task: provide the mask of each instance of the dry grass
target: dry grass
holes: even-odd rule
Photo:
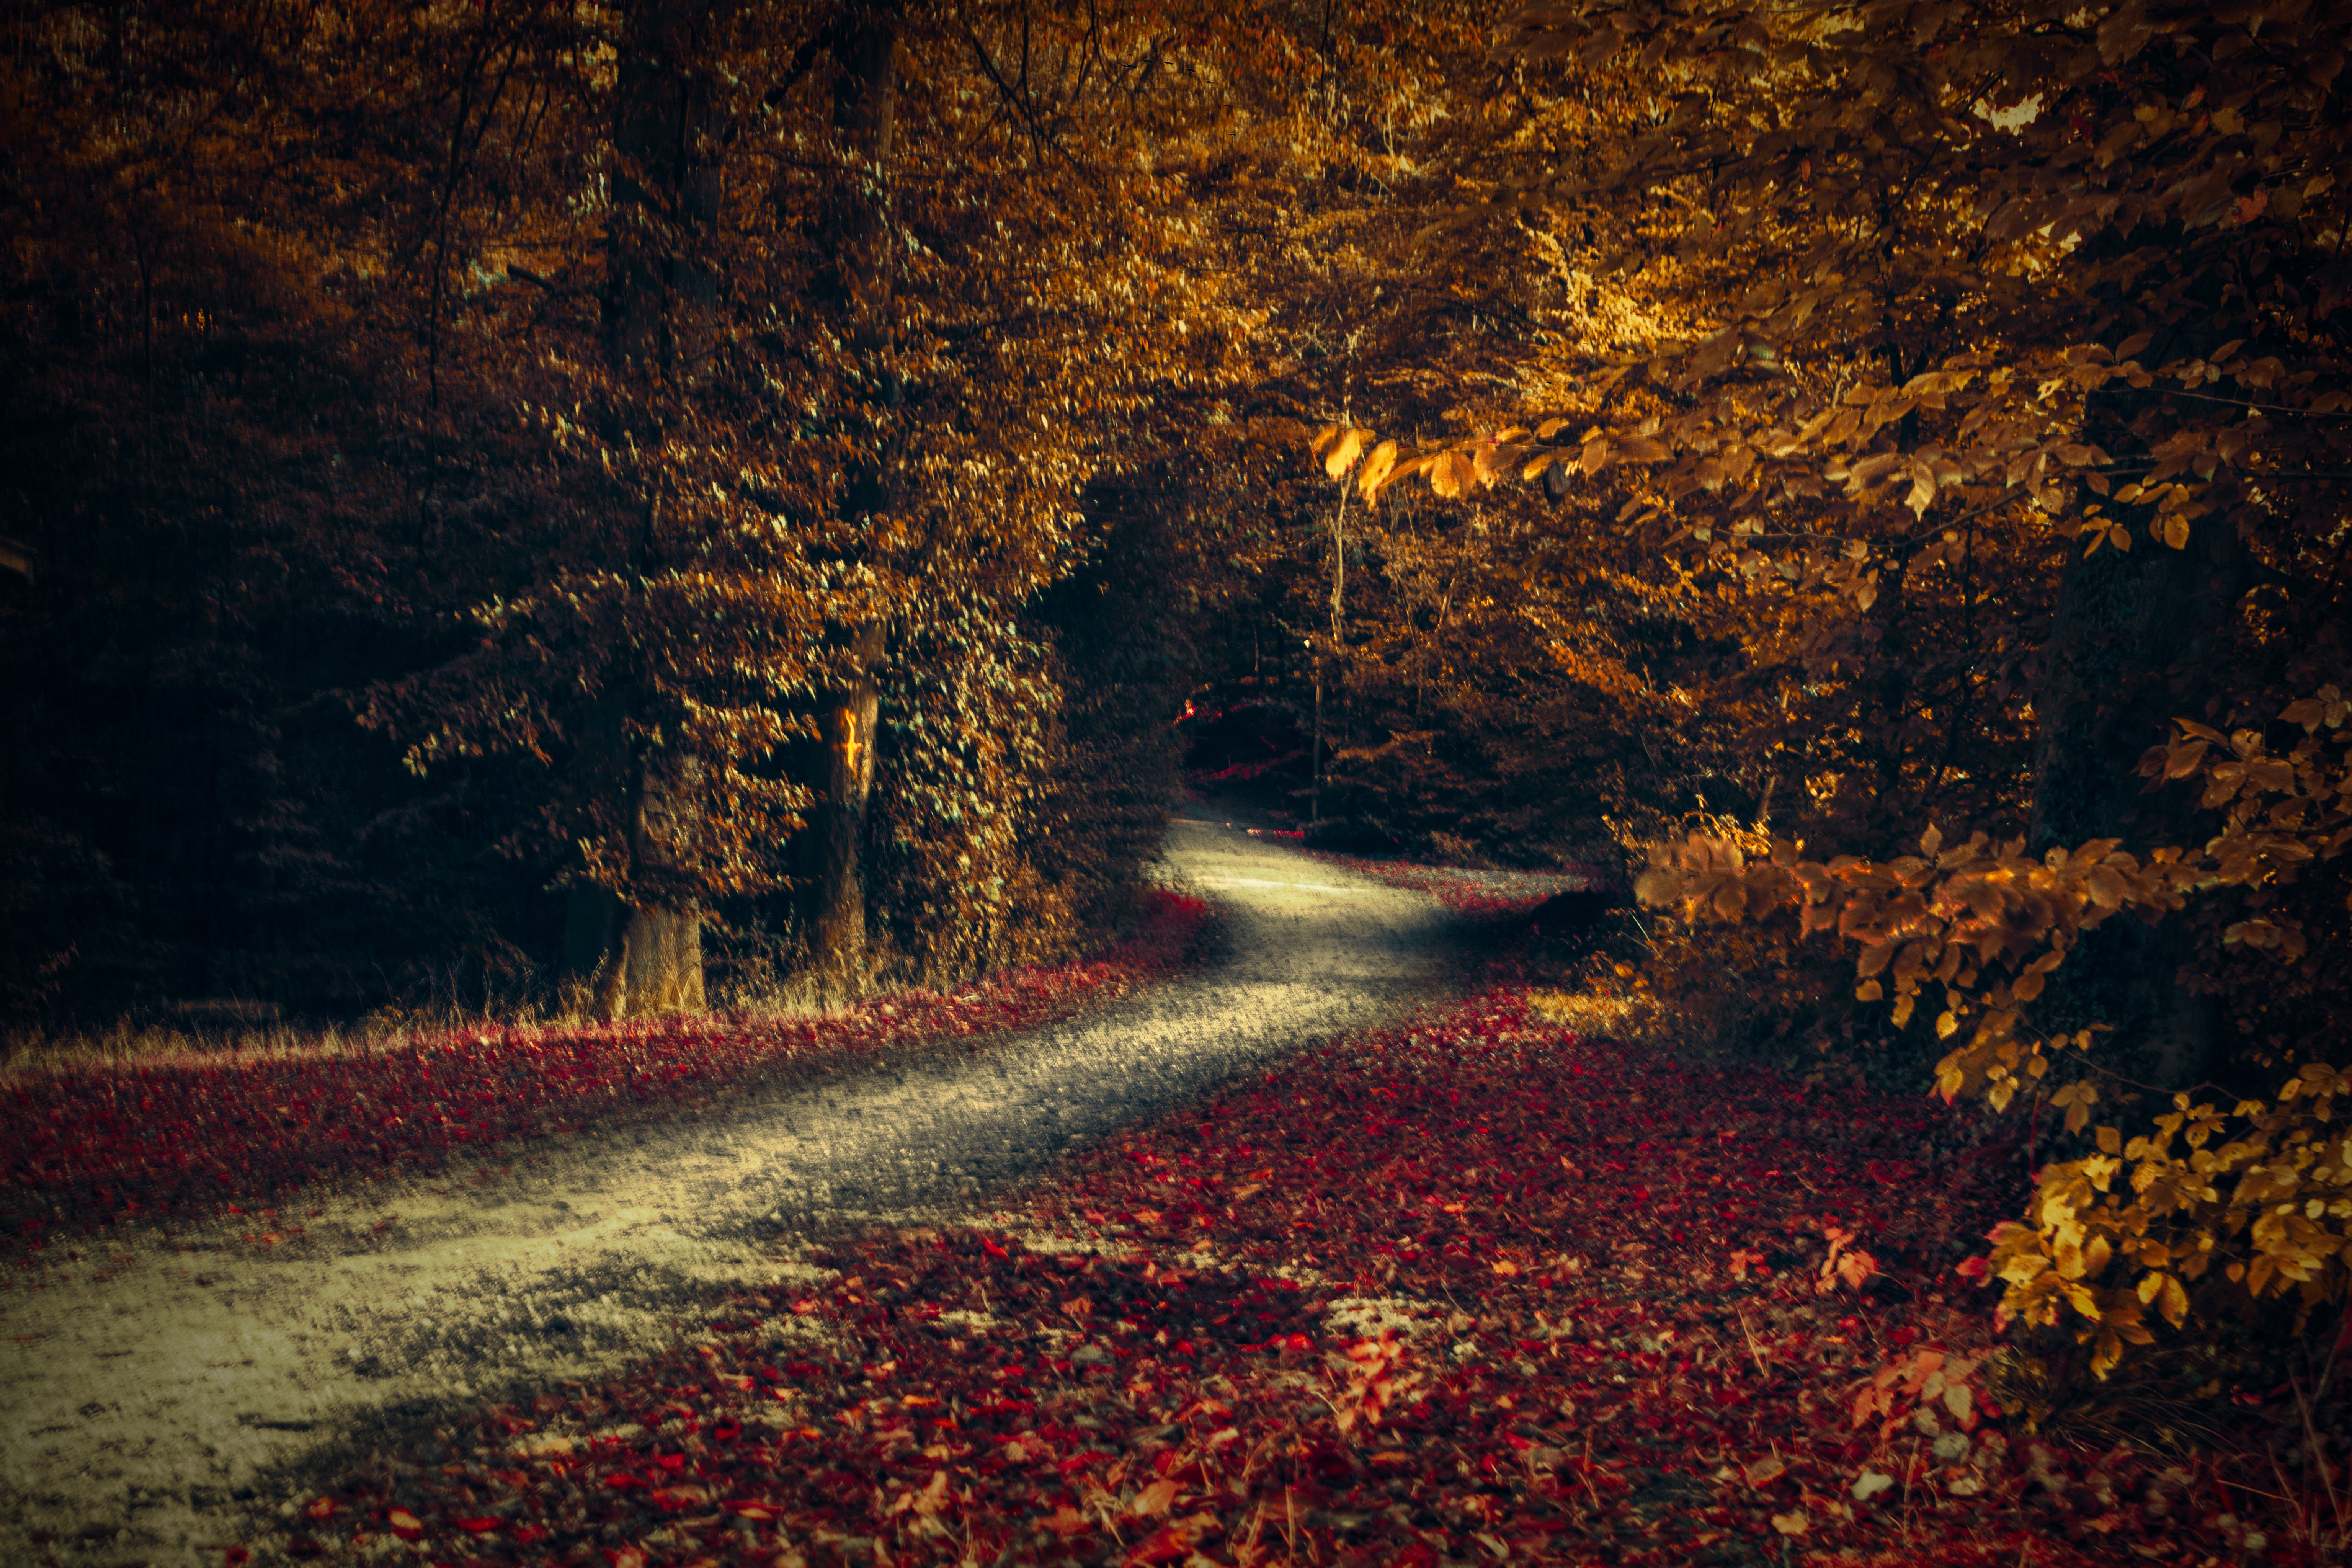
[[[471,1011],[386,1007],[352,1021],[317,1026],[278,1022],[233,1024],[123,1019],[103,1028],[49,1030],[21,1028],[0,1033],[0,1086],[34,1078],[89,1070],[131,1068],[216,1068],[224,1065],[361,1058],[413,1048],[467,1031],[594,1028],[600,1022],[579,1009],[516,1008],[492,1016]],[[756,1024],[838,1016],[851,1005],[837,991],[811,984],[736,997],[718,1016]]]
[[[189,1027],[168,1024],[120,1022],[103,1030],[40,1031],[21,1029],[0,1034],[0,1084],[92,1068],[215,1066],[224,1063],[347,1058],[374,1054],[415,1043],[421,1037],[447,1030],[371,1019],[321,1029],[276,1024],[244,1027]]]
[[[1531,1007],[1546,1021],[1564,1026],[1587,1037],[1630,1041],[1654,1037],[1667,1025],[1666,1012],[1656,997],[1644,993],[1608,994],[1594,992],[1542,991],[1530,994]]]
[[[2180,1458],[2229,1447],[2222,1412],[2213,1400],[2184,1397],[2176,1390],[2177,1378],[2151,1375],[2147,1356],[2134,1370],[2137,1375],[2104,1381],[2092,1377],[2083,1356],[2053,1351],[2053,1342],[2032,1340],[2001,1347],[1987,1362],[1984,1370],[1987,1389],[2003,1409],[2011,1412],[2019,1430],[2083,1447],[2111,1448],[2120,1445]]]

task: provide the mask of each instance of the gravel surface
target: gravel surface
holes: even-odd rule
[[[361,1211],[344,1198],[286,1199],[286,1213],[328,1205],[298,1239],[260,1250],[233,1237],[103,1237],[68,1279],[0,1292],[0,1563],[219,1564],[221,1544],[250,1538],[250,1520],[307,1500],[341,1464],[445,1425],[456,1412],[632,1359],[719,1289],[818,1274],[798,1261],[798,1237],[848,1221],[973,1213],[997,1189],[1082,1143],[1202,1093],[1236,1071],[1383,1017],[1444,987],[1455,926],[1434,900],[1318,862],[1218,822],[1179,820],[1166,855],[1176,881],[1220,906],[1220,952],[1196,974],[1093,1016],[1003,1039],[981,1057],[917,1048],[822,1083],[748,1089],[723,1117],[543,1143],[544,1161],[478,1189],[415,1186]]]

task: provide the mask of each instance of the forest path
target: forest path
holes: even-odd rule
[[[726,1110],[697,1121],[554,1140],[534,1151],[545,1160],[474,1192],[417,1186],[383,1198],[398,1217],[382,1228],[344,1203],[281,1247],[257,1249],[223,1235],[209,1251],[109,1237],[69,1280],[0,1294],[0,1563],[216,1565],[256,1513],[291,1511],[335,1465],[426,1432],[448,1413],[633,1359],[719,1289],[810,1275],[789,1236],[831,1223],[971,1211],[983,1188],[1034,1172],[1069,1149],[1203,1093],[1235,1072],[1389,1016],[1441,988],[1459,926],[1433,899],[1352,875],[1220,824],[1181,819],[1171,827],[1166,857],[1180,883],[1221,906],[1226,950],[1201,972],[1100,1013],[1004,1039],[979,1057],[914,1049],[816,1083],[747,1087]]]

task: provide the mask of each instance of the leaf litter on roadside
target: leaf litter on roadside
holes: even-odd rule
[[[1622,885],[1619,879],[1592,866],[1565,861],[1553,871],[1499,871],[1349,855],[1328,850],[1301,849],[1306,857],[1394,887],[1428,894],[1458,912],[1476,916],[1526,913],[1557,894],[1572,892],[1601,892]]]
[[[1163,978],[1179,967],[1209,910],[1200,900],[1156,889],[1134,936],[1097,960],[1005,973],[950,993],[915,992],[880,998],[828,1016],[786,1019],[715,1016],[578,1027],[460,1029],[384,1050],[347,1055],[123,1062],[21,1077],[0,1090],[0,1247],[17,1251],[20,1267],[38,1268],[50,1241],[130,1221],[174,1225],[252,1215],[261,1223],[253,1239],[266,1246],[300,1228],[277,1226],[272,1199],[318,1182],[446,1172],[488,1179],[537,1139],[638,1114],[690,1117],[712,1106],[729,1086],[779,1074],[820,1074],[908,1045],[1039,1026]]]
[[[2149,1455],[2072,1451],[2011,1431],[1984,1383],[1988,1313],[1955,1265],[2005,1195],[1968,1196],[1932,1170],[1952,1114],[1935,1103],[1814,1093],[1768,1074],[1696,1072],[1546,1024],[1524,990],[1498,989],[1397,1028],[1348,1037],[1071,1160],[1013,1215],[975,1226],[883,1229],[809,1249],[826,1283],[734,1293],[623,1376],[546,1389],[528,1408],[489,1408],[434,1451],[383,1457],[318,1502],[292,1550],[361,1561],[395,1534],[436,1563],[1153,1564],[1620,1563],[2072,1563],[2294,1559],[2253,1522],[2259,1497]]]

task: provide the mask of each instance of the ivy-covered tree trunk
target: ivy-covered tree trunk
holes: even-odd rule
[[[2249,557],[2231,521],[2215,516],[2193,528],[2185,549],[2168,549],[2143,524],[2133,528],[2137,549],[2075,556],[2063,573],[2037,710],[2039,732],[2029,847],[2036,855],[2112,837],[2137,855],[2165,845],[2199,846],[2208,835],[2184,786],[2149,794],[2135,769],[2147,749],[2166,740],[2174,716],[2205,719],[2206,671],[2219,650],[2252,575]],[[2183,984],[2194,955],[2195,923],[2177,917],[2154,927],[2134,919],[2112,920],[2089,935],[2056,974],[2041,1010],[2048,1025],[2069,1029],[2105,1024],[2115,1030],[2103,1052],[2128,1076],[2169,1089],[2200,1081],[2215,1060],[2220,1014],[2213,999]]]
[[[798,852],[798,910],[812,971],[829,979],[845,979],[862,963],[866,947],[866,905],[858,858],[874,773],[874,741],[879,709],[876,672],[887,645],[884,625],[870,619],[845,629],[846,678],[819,706],[820,742],[807,783],[817,795]],[[882,184],[891,153],[896,102],[897,16],[892,8],[850,8],[835,22],[831,47],[840,71],[835,85],[834,125],[841,148],[864,164],[855,188],[844,191],[833,225],[832,292],[847,319],[851,342],[868,367],[867,386],[895,402],[895,384],[879,362],[890,344],[887,213]],[[874,453],[845,487],[841,509],[852,524],[886,510],[888,496],[886,454]]]
[[[833,694],[819,715],[823,748],[816,763],[819,801],[810,811],[799,854],[800,920],[808,939],[812,969],[828,977],[846,977],[863,960],[866,945],[866,904],[859,854],[874,774],[874,739],[878,719],[878,688],[874,673],[885,649],[882,626],[871,623],[856,632],[849,650],[856,672],[843,688]]]

